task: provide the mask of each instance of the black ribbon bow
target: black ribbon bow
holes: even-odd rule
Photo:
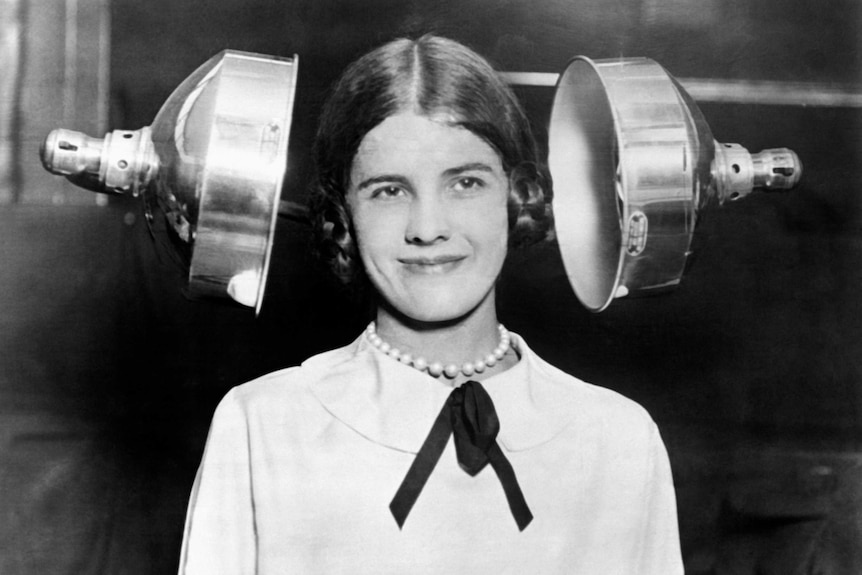
[[[452,391],[443,407],[390,505],[390,509],[400,529],[401,528],[443,452],[450,436],[454,433],[454,441],[459,464],[470,476],[476,476],[489,462],[501,481],[508,504],[519,529],[523,531],[533,518],[519,485],[513,469],[496,441],[499,430],[499,421],[492,400],[481,384],[475,381],[468,381]]]

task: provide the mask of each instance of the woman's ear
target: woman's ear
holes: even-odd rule
[[[510,235],[510,245],[515,246],[527,245],[548,239],[553,238],[553,220],[550,204],[551,193],[549,185],[549,179],[544,176],[540,168],[532,163],[525,163],[514,168],[510,174],[509,211]]]

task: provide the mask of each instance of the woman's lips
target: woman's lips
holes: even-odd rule
[[[455,268],[462,261],[467,257],[463,255],[441,255],[433,257],[416,257],[400,258],[397,260],[410,271],[417,273],[433,274],[434,273],[445,273]]]

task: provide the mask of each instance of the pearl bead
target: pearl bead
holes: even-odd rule
[[[372,345],[383,353],[403,364],[411,366],[419,371],[427,371],[433,377],[439,377],[444,374],[451,380],[461,374],[469,377],[476,373],[481,373],[494,366],[505,357],[511,347],[513,338],[508,331],[502,324],[498,325],[500,340],[496,348],[484,358],[480,358],[472,362],[468,361],[459,366],[453,363],[444,365],[440,362],[429,363],[424,357],[419,356],[415,358],[409,353],[404,353],[383,340],[376,332],[376,324],[372,321],[365,330],[368,340]]]

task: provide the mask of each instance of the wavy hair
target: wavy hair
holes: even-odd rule
[[[515,96],[485,59],[457,41],[426,34],[418,39],[396,39],[370,52],[352,63],[341,76],[323,107],[313,150],[316,176],[312,191],[311,214],[318,254],[342,282],[349,285],[366,278],[357,249],[352,222],[346,200],[352,163],[364,136],[387,118],[400,112],[410,111],[423,116],[445,115],[454,120],[449,124],[470,130],[497,151],[510,183],[509,212],[509,247],[515,247],[540,241],[552,233],[550,177],[538,157],[538,149],[526,116]]]

